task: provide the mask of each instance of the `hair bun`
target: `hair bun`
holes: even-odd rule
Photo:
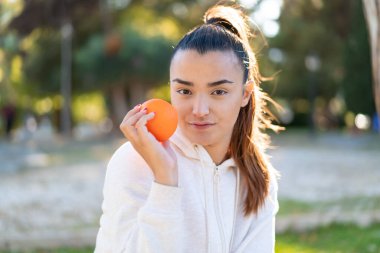
[[[244,41],[248,41],[250,34],[247,22],[247,16],[243,13],[242,9],[235,5],[234,6],[220,5],[216,5],[207,11],[204,16],[204,24],[213,24],[218,25],[226,29],[235,34],[239,37]]]
[[[238,31],[231,23],[231,22],[223,18],[217,17],[213,17],[211,18],[206,20],[206,24],[212,24],[221,26],[235,34],[239,36],[240,38],[240,35]]]

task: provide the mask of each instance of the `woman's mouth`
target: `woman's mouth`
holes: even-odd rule
[[[190,126],[196,129],[200,130],[204,130],[209,128],[215,125],[215,123],[205,122],[189,122]]]

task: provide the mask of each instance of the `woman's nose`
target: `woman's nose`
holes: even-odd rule
[[[207,115],[208,113],[209,115],[209,104],[206,98],[204,98],[204,96],[199,95],[194,99],[193,108],[193,114],[198,117],[202,117]]]

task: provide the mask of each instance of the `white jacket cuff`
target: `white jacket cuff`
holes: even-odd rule
[[[171,214],[175,214],[180,212],[181,206],[182,193],[182,189],[178,187],[169,186],[153,182],[151,186],[151,190],[146,203],[143,209],[153,210],[162,214],[164,213]]]

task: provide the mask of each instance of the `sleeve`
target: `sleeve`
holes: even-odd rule
[[[139,156],[130,143],[127,143],[115,152],[108,165],[103,190],[104,199],[102,205],[102,209],[103,213],[100,219],[100,228],[98,232],[96,243],[95,253],[142,252],[181,252],[182,215],[181,208],[182,190],[178,187],[166,186],[154,182],[153,174],[143,159]]]
[[[270,186],[269,194],[266,199],[263,207],[261,208],[256,217],[254,217],[248,233],[241,244],[240,243],[239,248],[235,253],[249,253],[253,252],[268,253],[275,253],[275,217],[279,209],[277,194],[278,190],[277,175],[274,169],[271,173]]]

